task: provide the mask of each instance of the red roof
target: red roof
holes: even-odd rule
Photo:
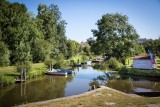
[[[136,56],[132,59],[143,59],[150,60],[150,56]]]

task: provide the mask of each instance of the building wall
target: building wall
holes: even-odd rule
[[[153,69],[153,65],[151,61],[152,60],[147,59],[149,60],[144,59],[146,60],[142,59],[134,59],[133,64],[133,68],[146,69]]]

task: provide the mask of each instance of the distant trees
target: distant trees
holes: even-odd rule
[[[124,15],[117,13],[114,14],[109,14],[103,15],[101,19],[97,21],[98,30],[92,30],[94,37],[96,37],[96,51],[98,51],[102,54],[106,54],[107,56],[111,57],[111,56],[116,58],[120,60],[124,65],[126,57],[131,56],[134,50],[135,46],[136,43],[139,36],[136,31],[132,25],[128,23],[128,17]]]
[[[10,63],[12,65],[17,63],[20,64],[24,64],[29,61],[35,62],[44,61],[48,59],[52,60],[47,62],[53,62],[53,60],[57,60],[61,58],[67,58],[71,56],[69,55],[72,55],[70,51],[71,45],[67,45],[69,44],[65,35],[65,30],[66,22],[62,19],[61,14],[57,5],[52,4],[49,6],[44,5],[46,4],[39,4],[38,9],[38,14],[39,15],[35,16],[32,14],[27,12],[27,7],[23,4],[15,3],[11,3],[6,0],[1,0],[0,3],[0,56],[0,66],[4,66],[9,64]],[[75,42],[74,54],[76,54],[81,51],[80,50],[80,45]]]
[[[80,44],[77,42],[73,40],[68,40],[67,43],[68,51],[67,55],[68,53],[67,58],[68,58],[76,55],[81,52],[82,49]]]
[[[153,40],[147,41],[142,44],[144,47],[146,51],[147,53],[149,49],[152,50],[153,53],[159,55],[160,57],[160,39],[157,39]]]

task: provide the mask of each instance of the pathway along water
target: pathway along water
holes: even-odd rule
[[[93,67],[79,67],[79,69],[74,70],[77,72],[76,75],[64,77],[62,76],[41,76],[35,79],[22,84],[15,84],[11,86],[0,87],[0,107],[8,107],[16,105],[28,103],[32,102],[41,101],[58,98],[66,96],[76,95],[91,90],[91,85],[96,85],[97,83],[108,86],[115,89],[125,92],[129,93],[149,91],[160,91],[160,80],[154,79],[138,78],[132,77],[120,76],[116,75],[109,79],[110,74],[109,76],[108,74],[92,68]]]

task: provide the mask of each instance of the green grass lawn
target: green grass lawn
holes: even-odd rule
[[[6,67],[0,67],[0,75],[3,74],[9,73],[16,72],[16,66],[8,66]]]
[[[1,84],[6,85],[14,84],[15,83],[15,79],[19,78],[20,73],[18,72],[17,71],[17,67],[15,66],[9,66],[5,67],[1,67],[0,70],[0,86]],[[28,72],[27,73],[27,79],[33,78],[38,76],[44,74],[44,73],[47,69],[44,63],[37,63],[30,65],[32,66],[30,71]]]

